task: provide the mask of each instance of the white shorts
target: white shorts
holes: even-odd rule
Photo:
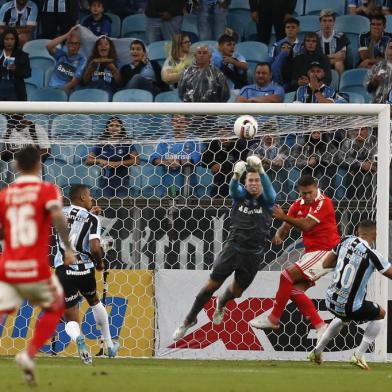
[[[58,278],[53,274],[49,280],[27,283],[11,284],[1,281],[0,282],[0,311],[10,311],[19,307],[22,303],[24,299],[27,299],[31,305],[46,308],[59,301],[63,301],[63,290]]]
[[[324,258],[328,251],[317,251],[313,252],[305,253],[298,262],[295,263],[299,268],[304,276],[306,278],[314,282],[324,275],[325,275],[333,269],[331,268],[326,269],[322,266]]]

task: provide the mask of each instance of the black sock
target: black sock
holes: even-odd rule
[[[223,308],[229,300],[236,298],[237,297],[233,294],[231,289],[229,285],[224,292],[219,298],[219,307]]]
[[[209,291],[204,288],[198,293],[196,297],[191,309],[188,315],[186,316],[185,323],[188,324],[194,321],[199,313],[207,302],[210,300],[214,292],[215,291]]]

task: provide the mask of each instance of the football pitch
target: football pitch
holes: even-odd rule
[[[206,361],[184,360],[130,359],[96,359],[93,366],[83,365],[78,358],[54,358],[42,357],[37,360],[38,366],[37,374],[38,386],[35,390],[41,392],[95,392],[99,391],[112,392],[208,392],[251,392],[255,391],[266,392],[302,392],[306,391],[329,392],[387,391],[392,389],[392,364],[371,364],[371,370],[365,371],[342,362],[329,362],[320,366],[305,362],[275,361]],[[20,372],[10,357],[1,357],[0,362],[0,391],[15,392],[31,390],[22,381]]]

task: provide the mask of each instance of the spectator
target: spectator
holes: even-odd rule
[[[293,55],[295,56],[300,53],[302,45],[302,41],[298,37],[298,33],[300,28],[300,24],[299,20],[293,17],[288,17],[290,18],[286,18],[284,23],[286,36],[282,39],[274,43],[271,50],[270,55],[273,62],[282,52],[286,50],[281,47],[288,43],[292,47]]]
[[[161,80],[161,68],[158,62],[154,60],[149,60],[147,56],[146,48],[143,42],[139,40],[132,40],[130,48],[132,60],[130,64],[124,65],[121,69],[121,78],[123,87],[130,88],[134,88],[146,90],[150,92],[154,95],[158,94],[160,92],[168,90],[168,86]]]
[[[79,2],[74,0],[41,0],[42,6],[40,20],[42,32],[41,37],[48,39],[53,39],[58,36],[66,34],[77,22],[79,14]]]
[[[81,45],[80,35],[78,31],[78,27],[74,25],[67,33],[52,40],[46,46],[50,54],[55,58],[56,62],[55,68],[51,74],[48,85],[52,88],[56,88],[63,89],[68,94],[72,92],[78,85],[82,78],[83,72],[86,65],[86,58],[81,54],[79,52]],[[66,41],[66,48],[59,49],[57,46]]]
[[[385,0],[382,9],[382,11],[384,15],[388,15],[392,14],[392,0]]]
[[[104,0],[89,0],[89,5],[90,15],[83,21],[82,25],[87,28],[91,31],[97,36],[106,35],[111,37],[111,25],[112,21],[111,18],[104,14],[105,8],[104,4]]]
[[[235,40],[231,35],[223,34],[218,41],[218,49],[214,50],[213,53],[212,62],[215,67],[221,70],[226,77],[227,82],[230,89],[241,89],[247,82],[247,76],[248,64],[243,56],[235,51]]]
[[[386,48],[386,58],[382,61],[372,67],[367,73],[364,84],[368,92],[373,95],[373,103],[385,103],[392,88],[392,39],[388,44]]]
[[[336,15],[334,11],[330,9],[323,9],[320,13],[320,25],[321,29],[318,33],[320,39],[322,52],[328,56],[332,68],[334,68],[340,75],[344,72],[346,56],[347,46],[350,42],[344,33],[335,32],[334,27],[336,19]]]
[[[117,0],[110,3],[109,9],[111,12],[117,15],[122,19],[132,14],[139,13],[144,14],[146,4],[146,0]]]
[[[83,81],[86,88],[96,88],[104,90],[108,92],[111,97],[121,84],[121,77],[117,62],[118,61],[115,46],[112,40],[105,36],[101,37],[95,42],[92,53],[89,59],[83,77]]]
[[[249,0],[252,19],[257,25],[259,40],[269,46],[272,28],[274,26],[276,34],[276,41],[283,39],[285,35],[285,28],[284,23],[285,19],[292,16],[296,5],[296,0],[274,0],[270,1],[260,0]]]
[[[336,165],[332,164],[334,155],[336,154],[336,148],[332,142],[329,134],[325,132],[314,131],[304,137],[303,141],[296,144],[292,147],[289,162],[289,167],[294,167],[289,173],[290,182],[294,185],[302,175],[311,175],[318,179],[321,189],[330,197],[334,196],[334,180],[337,170]]]
[[[180,32],[183,18],[183,13],[185,6],[185,0],[147,0],[145,11],[145,14],[147,18],[146,23],[146,38],[148,44],[160,40],[172,40],[174,36]]]
[[[195,64],[188,67],[184,72],[179,82],[178,87],[179,97],[185,102],[226,102],[230,96],[230,92],[224,75],[221,71],[210,64],[211,58],[211,49],[206,45],[197,47],[195,54]]]
[[[255,155],[260,158],[265,171],[268,175],[279,198],[284,199],[282,192],[283,192],[287,185],[288,175],[287,170],[285,167],[285,163],[290,154],[289,147],[281,142],[281,140],[275,134],[265,134],[259,143],[255,143],[250,146],[248,156]]]
[[[196,180],[192,174],[196,165],[200,162],[201,156],[200,145],[198,142],[187,140],[187,131],[189,127],[190,121],[185,115],[173,115],[172,119],[173,135],[173,141],[169,142],[163,142],[158,144],[155,152],[150,156],[150,161],[153,165],[162,167],[163,173],[162,183],[165,189],[158,196],[162,197],[166,195],[170,187],[174,186],[176,195],[182,193],[186,198],[192,192],[192,188],[196,185]]]
[[[378,0],[348,0],[348,4],[347,5],[348,9],[348,13],[352,15],[359,15],[367,17],[369,17],[374,14],[381,13],[381,7]]]
[[[256,66],[255,73],[255,84],[245,86],[241,89],[236,101],[246,103],[252,102],[253,103],[276,103],[283,102],[285,93],[283,88],[272,81],[272,72],[271,67],[269,63],[260,63]]]
[[[35,146],[40,151],[41,157],[41,161],[44,162],[49,156],[50,148],[50,144],[47,130],[42,126],[26,119],[22,114],[13,114],[11,115],[7,115],[7,126],[3,138],[4,143],[1,146],[1,161],[8,163],[5,173],[3,173],[2,178],[3,183],[9,184],[14,181],[17,173],[16,167],[14,159],[15,155],[19,150],[28,145]]]
[[[24,79],[30,77],[31,71],[29,59],[28,55],[19,48],[19,37],[16,29],[12,28],[6,28],[3,32],[0,39],[1,45],[3,49],[0,59],[0,101],[26,101],[27,97],[25,83]]]
[[[218,133],[218,139],[213,139],[204,151],[202,157],[202,163],[210,169],[213,176],[213,185],[211,192],[211,196],[216,196],[225,198],[229,196],[229,187],[230,177],[232,174],[234,165],[240,160],[246,161],[246,159],[248,152],[247,142],[242,139],[229,139],[232,135],[232,131],[227,129],[220,129]]]
[[[310,64],[307,74],[308,85],[300,86],[297,90],[295,98],[295,102],[308,103],[346,103],[346,100],[335,91],[333,87],[328,86],[324,84],[325,72],[321,64],[317,62],[314,62]]]
[[[292,71],[291,90],[296,90],[300,86],[308,84],[307,72],[311,63],[316,62],[320,63],[325,72],[325,77],[324,84],[330,85],[332,79],[330,62],[328,57],[321,52],[318,34],[314,32],[306,32],[304,38],[304,45],[303,52],[294,58],[292,64]]]
[[[19,35],[19,43],[21,47],[30,39],[37,25],[38,11],[37,5],[32,0],[12,0],[5,3],[0,9],[0,33],[2,33],[6,26],[15,28]]]
[[[129,183],[129,167],[140,164],[138,153],[134,145],[127,143],[127,135],[122,121],[117,117],[111,117],[107,122],[104,132],[100,137],[100,143],[92,148],[85,162],[86,165],[98,165],[102,167],[104,171],[104,176],[100,180],[100,188],[103,189],[103,196],[108,197],[116,196],[123,197],[128,195]]]
[[[351,198],[368,200],[372,197],[375,187],[373,182],[377,168],[377,163],[375,159],[375,155],[377,151],[377,138],[373,135],[368,127],[363,127],[353,131],[350,139],[346,138],[342,143],[340,149],[335,157],[336,163],[347,170],[347,174],[344,181],[347,189],[346,195],[350,200]]]
[[[162,80],[166,83],[172,85],[176,86],[184,71],[193,61],[193,57],[190,50],[191,42],[190,37],[185,33],[180,33],[175,35],[172,41],[171,47],[170,54],[164,63],[162,68],[161,75]]]
[[[198,0],[198,12],[197,16],[199,36],[199,40],[213,40],[217,41],[220,36],[224,34],[227,24],[227,20],[228,8],[232,0]]]
[[[359,36],[359,50],[360,63],[357,68],[370,68],[381,61],[385,58],[385,50],[392,36],[392,34],[385,32],[386,19],[384,15],[380,14],[372,15],[370,22],[370,31]]]

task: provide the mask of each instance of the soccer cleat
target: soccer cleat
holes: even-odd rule
[[[216,308],[212,319],[213,323],[217,325],[221,323],[223,320],[225,313],[225,307],[220,307],[219,304],[219,296],[216,301]]]
[[[319,343],[321,339],[328,327],[328,325],[327,324],[323,324],[323,326],[322,326],[316,330],[317,338],[317,344]]]
[[[15,356],[15,360],[18,366],[22,369],[23,373],[23,376],[25,381],[28,385],[33,387],[37,385],[35,375],[35,365],[34,360],[29,357],[26,351],[22,351]]]
[[[354,353],[350,361],[354,366],[357,366],[365,370],[369,370],[369,367],[366,362],[365,358],[356,353]]]
[[[319,353],[314,350],[308,355],[308,359],[312,362],[317,363],[315,364],[321,365],[323,363],[322,354],[323,353]]]
[[[89,365],[87,364],[92,364],[92,358],[90,353],[85,343],[84,336],[80,335],[76,340],[79,356],[84,364]]]
[[[108,347],[107,355],[108,353],[108,358],[112,358],[116,357],[117,354],[120,347],[120,344],[118,342],[114,342],[113,345],[113,347],[109,348]]]
[[[279,329],[279,324],[275,324],[267,317],[263,319],[258,319],[250,321],[249,324],[253,327],[259,329]]]
[[[194,321],[186,325],[183,324],[176,329],[172,337],[174,341],[177,341],[184,337],[188,329],[196,325],[197,321],[196,318]]]

